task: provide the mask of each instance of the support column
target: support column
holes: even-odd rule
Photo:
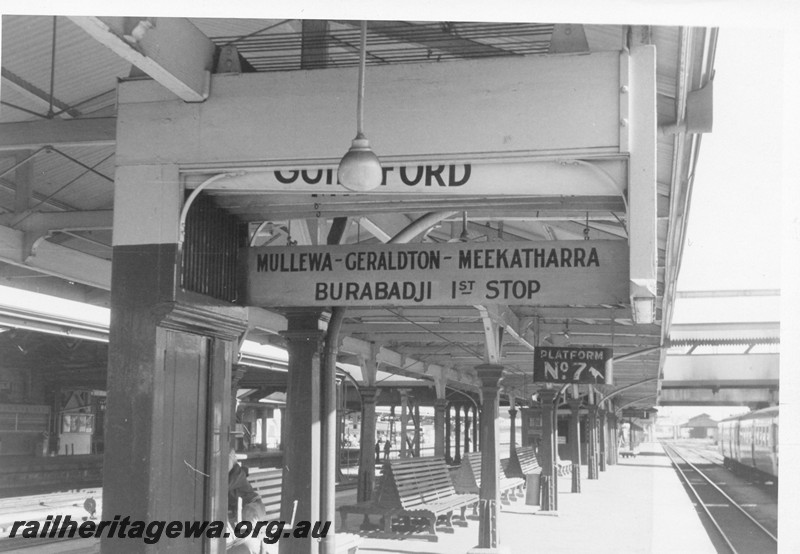
[[[531,409],[528,407],[522,407],[520,410],[521,419],[520,424],[520,430],[521,434],[520,441],[520,445],[524,447],[531,446],[530,431],[530,425]]]
[[[500,507],[499,473],[500,469],[498,442],[499,410],[499,381],[502,376],[503,366],[488,364],[476,366],[476,372],[482,383],[481,426],[481,474],[478,547],[469,551],[472,552],[500,551],[499,544],[498,515]]]
[[[461,404],[459,403],[454,404],[455,408],[455,452],[454,461],[456,464],[460,464],[462,459],[461,454]]]
[[[283,464],[281,521],[318,521],[320,512],[321,422],[320,417],[321,345],[324,334],[319,328],[319,314],[315,311],[298,310],[287,314],[288,330],[281,333],[286,339],[289,361],[288,382],[286,399],[287,421]],[[300,540],[279,541],[279,554],[315,554],[318,550],[318,542],[312,539]]]
[[[471,439],[470,428],[471,421],[470,412],[471,406],[465,403],[464,408],[464,438],[463,451],[465,455],[471,451],[470,448]]]
[[[407,391],[403,389],[400,390],[401,402],[401,421],[400,458],[405,458],[408,456],[407,449],[407,440],[408,406],[408,400]]]
[[[581,493],[581,464],[580,441],[580,414],[581,400],[577,398],[569,400],[569,405],[571,410],[569,432],[569,442],[571,446],[572,470],[572,484],[571,493]]]
[[[436,399],[434,406],[434,456],[445,456],[446,445],[449,447],[446,432],[450,429],[445,429],[447,400],[443,399]]]
[[[415,425],[414,430],[414,442],[413,440],[414,450],[413,455],[416,457],[420,457],[420,433],[421,429],[420,414],[419,405],[415,398],[414,413],[414,421]]]
[[[542,408],[542,439],[539,462],[542,468],[541,479],[541,505],[542,511],[556,511],[556,483],[557,475],[554,469],[555,446],[553,405],[557,392],[551,389],[540,389],[539,398]]]
[[[266,450],[267,448],[268,435],[267,431],[268,423],[268,409],[262,409],[259,415],[259,419],[261,420],[261,444],[263,449]]]
[[[607,427],[606,414],[605,410],[599,410],[599,417],[599,471],[604,472],[606,471],[607,455],[606,449],[607,439]]]
[[[362,387],[360,391],[362,404],[361,409],[360,453],[358,481],[357,486],[357,501],[361,502],[371,500],[375,481],[375,461],[374,446],[376,442],[376,399],[379,393],[379,388],[373,387]]]
[[[446,384],[447,382],[444,369],[441,369],[434,377],[434,382],[436,395],[436,399],[434,403],[434,456],[445,456],[446,462],[449,455],[449,415],[445,413],[448,408],[446,398]]]
[[[452,406],[449,402],[445,401],[445,429],[444,440],[445,460],[449,465],[453,460],[451,449],[451,412]]]
[[[516,442],[516,422],[517,410],[515,407],[515,398],[513,395],[509,395],[510,408],[508,412],[510,417],[510,433],[509,456],[510,459],[513,455]]]
[[[478,408],[477,406],[473,405],[472,409],[473,413],[472,424],[473,433],[472,440],[472,451],[476,452],[480,450],[479,427],[479,420],[480,418]]]
[[[593,404],[589,406],[589,413],[588,428],[589,442],[587,455],[588,479],[594,480],[599,478],[598,471],[598,465],[597,454],[598,450],[597,421],[597,406]]]
[[[231,373],[236,345],[247,326],[245,309],[209,297],[184,293],[180,286],[181,250],[178,221],[184,196],[176,165],[117,166],[115,177],[114,261],[111,278],[111,312],[108,356],[106,434],[103,476],[103,519],[110,520],[120,513],[134,520],[224,520],[227,513],[227,457],[231,419]],[[103,553],[144,553],[152,548],[141,541],[103,537],[100,546]],[[195,553],[199,544],[188,541],[174,541],[171,552]],[[206,540],[203,548],[210,553],[224,553],[224,540]],[[190,233],[208,231],[195,218]]]

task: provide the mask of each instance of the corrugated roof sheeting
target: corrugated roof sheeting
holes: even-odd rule
[[[56,152],[50,152],[39,156],[34,160],[35,174],[34,191],[48,196],[55,193],[54,199],[78,209],[109,209],[113,207],[113,183],[99,176]],[[113,154],[115,150],[114,146],[96,147],[66,147],[59,150],[65,154],[105,175],[113,180],[115,167]]]
[[[0,105],[0,122],[4,123],[17,122],[40,119],[33,114],[38,113],[43,113],[46,109],[41,101],[34,100],[30,95],[18,91],[10,82],[5,79],[0,79],[0,97],[5,104]],[[25,109],[34,113],[28,113]],[[16,106],[23,109],[17,109]]]
[[[287,32],[299,30],[299,21],[295,20],[267,19],[246,19],[224,18],[188,18],[192,23],[207,36],[211,38],[218,37],[242,37],[256,33],[261,34],[266,29],[275,32]],[[293,26],[296,25],[297,29]]]
[[[116,89],[115,78],[128,76],[131,65],[108,49],[98,46],[96,41],[66,18],[57,16],[55,67],[53,83],[53,91],[55,98],[71,106],[101,93]],[[49,93],[51,84],[51,74],[53,16],[3,16],[3,66],[43,91]],[[48,109],[38,104],[35,111],[46,115]],[[115,96],[110,94],[105,100],[105,104],[113,104]]]

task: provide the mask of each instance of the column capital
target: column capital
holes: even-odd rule
[[[442,398],[441,399],[437,398],[434,402],[434,406],[436,409],[440,409],[444,410],[446,409],[448,405],[448,401],[446,399]]]
[[[377,397],[380,393],[380,388],[373,386],[359,387],[359,393],[363,402],[370,402],[374,403]]]
[[[503,375],[504,366],[495,364],[482,364],[474,367],[478,376],[482,383],[482,388],[499,388],[499,382]]]
[[[548,389],[544,388],[538,390],[539,403],[545,407],[544,404],[552,404],[553,401],[558,393],[557,389]]]
[[[512,407],[513,408],[509,408],[508,412],[510,416],[512,419],[515,418],[518,412],[518,410],[517,409]]]
[[[582,404],[582,400],[573,398],[568,400],[568,404],[570,408],[570,409],[577,412],[580,408]]]
[[[319,330],[298,330],[296,331],[281,331],[280,335],[284,337],[289,344],[313,343],[315,351],[319,349],[324,338],[324,332]]]

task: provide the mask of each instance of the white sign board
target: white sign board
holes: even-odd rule
[[[307,246],[251,248],[246,251],[246,303],[252,306],[275,307],[471,305],[482,304],[541,305],[588,305],[628,303],[628,246],[626,241],[556,241],[550,242],[513,242],[371,245],[314,247]]]
[[[382,163],[383,177],[381,185],[369,194],[423,194],[455,196],[489,194],[494,195],[530,195],[534,193],[539,196],[584,195],[591,196],[620,194],[626,185],[627,165],[623,159],[586,161],[548,160],[519,162],[507,161],[503,163],[468,163],[434,162],[410,164]],[[217,180],[209,188],[213,190],[228,190],[242,192],[286,192],[328,194],[352,194],[338,183],[336,166],[307,166],[267,170],[255,170]],[[195,187],[208,177],[198,176],[186,183],[189,188]]]

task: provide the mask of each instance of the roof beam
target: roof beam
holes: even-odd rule
[[[374,343],[350,337],[344,337],[341,342],[340,352],[359,356],[368,359],[374,355],[377,362],[415,374],[423,375],[427,377],[432,378],[443,373],[449,382],[478,388],[481,384],[475,375],[457,371],[453,369],[426,363],[383,347],[378,348],[376,354]]]
[[[2,78],[15,89],[40,105],[45,109],[50,109],[51,95],[4,67],[2,69]],[[81,112],[62,101],[54,97],[52,99],[52,106],[59,109],[64,117],[79,117]]]
[[[31,246],[29,239],[23,231],[0,226],[0,261],[11,264],[30,268],[40,272],[110,291],[111,277],[111,262],[43,240],[38,241]]]
[[[214,43],[186,18],[156,18],[100,17],[71,16],[68,18],[102,44],[146,73],[155,80],[186,102],[202,102],[208,97],[210,77],[215,49]]]
[[[98,210],[92,211],[44,212],[29,212],[21,214],[6,214],[0,215],[0,225],[10,226],[17,230],[34,233],[40,235],[52,230],[70,230],[74,231],[87,230],[112,229],[113,217],[113,210]]]
[[[116,118],[108,117],[106,118],[95,118],[64,120],[54,119],[0,124],[0,151],[8,151],[37,148],[46,145],[62,147],[73,146],[107,146],[115,144],[116,128]]]

